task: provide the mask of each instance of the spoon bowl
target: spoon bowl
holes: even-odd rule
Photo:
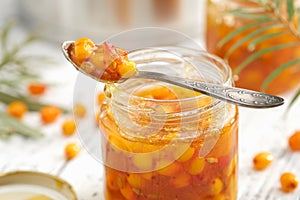
[[[168,83],[199,92],[206,95],[216,98],[223,101],[245,107],[256,108],[265,108],[276,107],[284,104],[284,99],[280,97],[264,93],[235,87],[231,87],[215,84],[176,77],[161,73],[146,71],[138,71],[138,73],[130,78],[141,78],[157,80]],[[62,50],[65,57],[74,67],[82,73],[94,79],[99,82],[106,82],[99,78],[99,76],[95,76],[87,72],[82,68],[78,66],[74,63],[70,57],[69,52],[70,45],[72,45],[75,41],[65,41],[62,45]],[[129,78],[122,78],[116,82],[118,82],[127,80]]]

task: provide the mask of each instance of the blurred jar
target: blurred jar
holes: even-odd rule
[[[226,43],[220,48],[218,44],[223,38],[233,31],[245,25],[254,22],[249,19],[228,13],[227,11],[240,8],[248,9],[255,13],[266,14],[259,9],[257,4],[247,0],[207,0],[207,12],[206,35],[206,43],[208,51],[228,60],[229,64],[232,68],[234,70],[251,55],[263,49],[276,45],[299,41],[295,36],[288,31],[287,27],[272,26],[256,35],[254,38],[263,35],[284,31],[285,33],[270,38],[258,43],[254,46],[250,45],[251,39],[249,39],[228,55],[227,54],[230,48],[237,43],[243,38],[259,28],[272,24],[272,22],[265,23],[259,26],[252,28],[237,35]],[[237,86],[254,90],[261,90],[265,79],[280,66],[293,59],[300,57],[300,48],[299,45],[274,51],[261,56],[250,63],[241,71],[235,77],[236,84]],[[266,92],[274,94],[280,94],[291,90],[300,84],[300,71],[299,62],[283,70],[269,85],[266,89]]]
[[[166,200],[183,199],[199,200],[206,199],[225,199],[232,200],[236,199],[237,189],[238,114],[236,106],[195,92],[162,82],[144,79],[137,79],[133,78],[117,85],[106,85],[105,91],[106,99],[101,109],[100,123],[103,162],[105,166],[105,177],[104,188],[106,200],[125,200],[162,199]],[[222,60],[204,52],[178,47],[162,47],[150,49],[139,50],[129,54],[129,58],[137,62],[140,69],[169,73],[171,75],[184,77],[226,85],[232,85],[230,69]]]
[[[81,37],[88,37],[99,41],[103,40],[112,35],[128,29],[153,26],[161,26],[181,31],[190,36],[199,36],[202,27],[194,25],[201,23],[203,12],[198,11],[205,9],[202,5],[204,2],[196,0],[192,0],[188,3],[183,0],[142,0],[144,1],[136,0],[62,0],[18,0],[20,19],[23,21],[26,27],[37,30],[49,38],[55,41],[60,41],[74,39]]]

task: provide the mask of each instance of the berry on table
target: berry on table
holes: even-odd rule
[[[274,158],[274,157],[271,153],[267,152],[261,152],[257,154],[253,159],[253,167],[257,170],[262,170],[266,168],[273,162]]]
[[[282,174],[280,178],[281,188],[284,192],[291,192],[295,190],[298,186],[299,180],[294,174],[287,172],[286,172]]]

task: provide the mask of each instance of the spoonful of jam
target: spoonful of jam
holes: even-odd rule
[[[136,67],[136,63],[128,59],[128,52],[107,42],[99,45],[94,44],[94,42],[87,38],[82,38],[76,41],[65,41],[62,45],[63,54],[70,63],[78,70],[88,76],[98,81],[106,83],[115,83],[123,81],[130,78],[142,78],[158,80],[196,91],[213,97],[223,101],[246,107],[257,108],[266,108],[279,106],[284,103],[284,99],[280,97],[272,95],[240,88],[226,86],[177,77],[161,73],[146,71],[138,71]]]

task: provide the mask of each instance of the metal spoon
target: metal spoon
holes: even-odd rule
[[[134,78],[141,78],[152,79],[161,81],[169,83],[205,94],[223,101],[245,107],[258,108],[267,108],[279,106],[284,103],[284,99],[280,97],[272,95],[245,89],[214,84],[185,79],[179,77],[169,76],[165,74],[153,72],[145,71],[139,71],[137,75],[134,76]],[[74,67],[82,73],[98,81],[102,82],[99,77],[93,76],[85,71],[74,63],[69,56],[68,47],[75,41],[65,41],[62,45],[62,50],[65,57]]]

